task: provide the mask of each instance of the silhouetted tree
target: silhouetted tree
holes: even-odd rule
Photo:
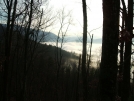
[[[33,63],[35,59],[35,51],[39,43],[42,39],[45,36],[39,37],[39,33],[38,35],[40,29],[44,28],[44,30],[50,26],[54,23],[53,17],[50,15],[46,15],[51,13],[49,9],[49,13],[48,13],[48,9],[43,10],[41,7],[42,3],[46,3],[48,1],[46,0],[40,0],[36,1],[32,0],[2,0],[2,2],[0,3],[2,11],[0,12],[2,17],[3,17],[4,22],[7,22],[6,25],[3,25],[5,30],[3,31],[4,35],[3,39],[4,37],[5,43],[4,41],[5,47],[4,46],[5,52],[4,51],[5,56],[5,62],[3,68],[2,66],[3,78],[3,91],[1,99],[3,101],[9,101],[12,94],[12,89],[16,94],[16,100],[21,100],[23,101],[27,99],[26,94],[27,96],[28,91],[26,87],[27,83],[27,77],[30,69],[29,69]],[[11,86],[11,82],[16,83]],[[13,89],[13,87],[14,85],[17,89]]]
[[[130,70],[131,66],[130,68],[131,64],[131,49],[133,34],[133,0],[128,0],[128,15],[125,17],[127,17],[126,22],[126,26],[125,31],[126,29],[125,36],[126,40],[125,41],[125,49],[124,58],[124,62],[123,77],[123,85],[122,89],[123,87],[122,97],[122,101],[128,101],[130,93]]]
[[[127,23],[126,19],[127,21],[127,11],[126,7],[125,2],[124,0],[121,0],[123,7],[122,9],[121,7],[121,11],[120,11],[122,15],[122,19],[121,17],[122,21],[121,25],[122,24],[121,26],[121,30],[119,34],[121,35],[119,35],[119,39],[120,53],[120,64],[118,70],[119,68],[118,73],[119,71],[118,78],[120,77],[121,79],[119,80],[118,81],[118,96],[121,97],[122,90],[122,78],[123,74],[124,62],[124,43],[123,36],[125,35],[123,35],[125,28],[125,27]]]
[[[83,8],[82,6],[83,10],[83,46],[82,50],[83,48],[82,53],[82,71],[83,85],[83,101],[87,101],[87,92],[88,94],[87,89],[87,77],[86,73],[87,75],[86,70],[86,61],[87,47],[87,9],[86,0],[82,0],[82,4]]]
[[[9,68],[10,60],[11,46],[12,37],[14,25],[16,12],[17,2],[17,0],[9,0],[5,1],[5,4],[7,8],[7,25],[5,35],[5,58],[6,58],[4,63],[4,67],[3,71],[4,69],[3,73],[4,71],[3,80],[3,101],[8,101],[8,76],[9,76],[8,74],[9,70],[8,72]]]
[[[119,16],[120,0],[103,0],[103,33],[102,50],[101,64],[100,69],[100,100],[103,101],[115,101],[116,91],[116,85],[117,67],[117,62],[118,46],[119,28]]]
[[[59,80],[59,74],[60,70],[62,67],[63,57],[63,53],[62,52],[63,46],[66,40],[65,39],[66,36],[69,28],[72,22],[71,13],[72,12],[65,13],[65,8],[63,8],[63,9],[59,11],[57,15],[58,21],[60,25],[57,38],[56,41],[56,45],[55,58],[57,66],[56,65],[57,69],[57,76],[56,80],[57,78],[56,87],[57,93],[56,91],[57,97],[57,101],[59,101],[59,96],[58,92],[59,88],[58,84]]]

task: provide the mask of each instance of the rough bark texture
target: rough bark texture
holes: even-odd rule
[[[103,101],[115,101],[116,90],[116,86],[117,68],[117,61],[118,45],[119,27],[119,11],[120,1],[118,0],[103,0],[103,34],[102,51],[101,63],[100,72],[100,100]]]

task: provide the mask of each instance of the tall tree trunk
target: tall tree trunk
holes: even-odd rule
[[[79,57],[79,63],[78,68],[77,79],[76,92],[76,101],[79,101],[79,83],[80,71],[81,59],[81,54]]]
[[[119,71],[119,75],[120,79],[122,79],[123,72],[124,64],[124,40],[120,39],[121,43],[120,41],[120,62]],[[126,10],[126,6],[124,0],[121,0],[123,6],[122,17],[122,26],[121,30],[123,33],[124,28],[125,30],[126,22],[127,14]],[[122,80],[120,80],[118,82],[118,96],[122,97],[121,96],[122,90]],[[121,36],[119,37],[122,37],[122,35],[120,32]]]
[[[13,0],[9,1],[7,0],[6,3],[10,3],[7,5],[7,12],[8,10],[7,17],[8,15],[7,20],[7,24],[5,36],[5,59],[6,57],[4,65],[4,70],[3,81],[4,79],[3,84],[3,101],[8,101],[8,78],[9,74],[8,76],[9,70],[10,59],[11,45],[12,37],[14,24],[16,11],[17,1],[18,0],[15,0],[13,3]],[[13,12],[12,14],[11,9],[12,10]],[[10,24],[11,22],[11,26]],[[12,9],[13,8],[13,10]]]
[[[101,101],[115,101],[116,91],[116,86],[117,68],[117,62],[118,46],[119,28],[119,16],[120,0],[103,0],[103,34],[102,51],[101,63],[100,72],[100,97]]]
[[[25,44],[24,53],[24,71],[23,82],[22,89],[22,93],[21,97],[22,95],[21,101],[26,101],[26,97],[27,99],[26,94],[27,96],[26,91],[26,85],[27,87],[26,83],[27,79],[27,75],[28,65],[27,67],[28,62],[27,64],[28,58],[28,49],[29,41],[28,43],[29,39],[29,34],[31,26],[33,14],[33,7],[34,3],[33,0],[30,1],[30,7],[29,5],[30,9],[29,14],[29,19],[28,26],[26,30],[24,44]]]
[[[124,61],[124,65],[123,80],[123,88],[122,101],[128,101],[129,96],[130,92],[130,72],[131,58],[131,47],[132,41],[130,38],[130,40],[125,42],[125,46]],[[128,0],[128,10],[127,23],[126,28],[130,35],[132,35],[133,31],[132,28],[133,30],[133,0]]]
[[[83,44],[82,57],[82,71],[83,85],[83,101],[87,101],[87,82],[86,69],[86,53],[87,39],[87,13],[86,4],[86,0],[82,0],[83,10]]]

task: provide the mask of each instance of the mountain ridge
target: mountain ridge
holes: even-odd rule
[[[38,43],[39,41],[42,42],[56,42],[58,36],[55,34],[51,32],[47,32],[40,30],[39,31],[37,34],[36,31],[37,30],[31,29],[31,31],[34,31],[34,35],[37,36],[34,38],[39,37],[37,39]],[[67,42],[82,42],[82,36],[78,37],[79,36],[65,36],[64,41]],[[4,27],[5,29],[6,25],[7,24],[0,24],[0,37],[1,39],[4,35],[1,34],[5,31],[2,31]],[[102,43],[102,38],[96,38],[98,39],[93,39],[93,43],[99,44]],[[87,39],[87,43],[90,43],[92,41],[89,39]],[[59,42],[61,42],[61,37],[59,37]],[[16,25],[14,29],[17,29],[18,25],[17,27]],[[40,40],[41,39],[43,40]]]

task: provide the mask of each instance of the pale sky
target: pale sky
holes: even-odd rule
[[[72,15],[74,26],[70,26],[70,28],[68,32],[68,35],[72,36],[76,36],[77,34],[77,36],[81,35],[82,37],[83,29],[82,30],[83,19],[82,4],[82,0],[50,0],[49,4],[53,9],[55,13],[58,10],[63,8],[63,6],[66,10],[66,12],[70,11],[70,10],[72,11]],[[102,4],[102,0],[86,0],[87,2],[87,4],[88,8],[87,6],[88,24],[88,32],[89,32],[94,29],[99,28],[99,29],[93,31],[89,34],[94,34],[94,39],[102,38],[102,27],[103,21]],[[77,53],[81,53],[82,51],[82,44],[80,43],[75,42],[69,43],[69,42],[64,45],[64,48],[69,51],[75,51]],[[94,44],[93,42],[92,53],[97,53],[99,52],[95,52],[99,49],[99,51],[101,47],[101,43],[99,44]],[[56,29],[52,30],[52,32],[56,34],[58,30],[59,29]]]
[[[59,9],[62,9],[64,7],[66,11],[67,12],[71,10],[72,12],[73,23],[74,25],[70,27],[68,34],[69,35],[73,35],[73,36],[77,34],[78,35],[82,35],[83,28],[82,30],[83,19],[82,6],[82,5],[81,1],[83,0],[50,0],[50,3],[49,3],[52,8],[56,11]],[[102,36],[102,27],[101,28],[102,25],[103,18],[102,11],[102,0],[87,0],[87,5],[88,5],[87,9],[88,19],[88,32],[89,32],[94,29],[98,28],[97,30],[91,32],[91,34],[94,34],[94,38],[101,38]],[[56,29],[52,31],[54,31],[54,33],[56,33]],[[100,29],[99,27],[100,27],[101,27]]]
[[[83,24],[83,19],[82,4],[82,0],[50,0],[49,5],[51,8],[52,6],[52,11],[56,14],[58,10],[63,8],[64,6],[66,13],[70,11],[71,9],[72,13],[71,12],[73,20],[72,22],[73,24],[72,27],[71,25],[67,34],[69,36],[82,36],[83,30],[82,26]],[[101,38],[102,38],[102,24],[103,20],[102,7],[102,0],[86,0],[87,2],[87,7],[88,5],[87,9],[88,27],[88,32],[89,32],[94,29],[99,28],[99,29],[92,31],[91,34],[94,34],[94,39]],[[68,51],[75,51],[77,53],[81,53],[82,51],[82,45],[81,43],[73,42],[68,42],[66,43],[65,43],[63,48]],[[96,48],[97,49],[101,47],[101,43],[99,44],[94,44],[93,42],[93,51],[91,52],[96,52]],[[58,33],[59,27],[58,28],[55,24],[56,28],[50,31],[54,33],[54,34]],[[49,42],[48,44],[50,44]],[[88,45],[87,47],[89,47]]]

